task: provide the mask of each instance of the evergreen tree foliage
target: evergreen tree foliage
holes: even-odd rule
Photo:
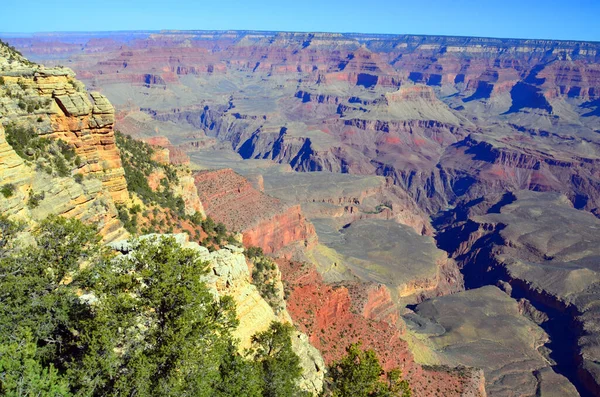
[[[301,375],[301,370],[299,357],[292,351],[291,338],[293,330],[292,325],[273,322],[269,329],[263,332],[259,333],[253,337],[253,349],[251,353],[255,361],[261,365],[262,369],[265,388],[263,392],[263,396],[268,397],[276,397],[295,396],[301,394],[295,383],[295,379]]]
[[[107,396],[285,396],[297,394],[296,381],[300,374],[299,359],[291,349],[291,326],[274,323],[268,331],[255,336],[253,350],[242,355],[231,332],[238,324],[233,299],[226,296],[216,300],[203,280],[208,270],[195,250],[182,248],[173,238],[164,237],[132,241],[135,249],[130,254],[116,256],[101,245],[95,230],[79,221],[55,217],[46,219],[33,232],[34,244],[22,245],[16,237],[22,228],[0,215],[0,380],[0,394],[12,396]]]
[[[410,397],[411,393],[409,385],[407,381],[401,379],[401,371],[398,369],[393,369],[386,374],[383,370],[376,354],[373,350],[362,350],[360,342],[346,347],[347,354],[341,359],[331,364],[329,373],[330,377],[330,395],[334,397]],[[385,381],[381,378],[385,374]]]

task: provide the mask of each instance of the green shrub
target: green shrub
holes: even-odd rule
[[[262,376],[264,387],[262,394],[264,396],[282,397],[287,396],[298,396],[302,394],[297,385],[296,381],[302,373],[299,357],[293,352],[292,347],[291,339],[294,329],[291,325],[273,322],[267,330],[256,335],[252,338],[253,345],[249,356],[259,365],[262,370]]]
[[[77,156],[74,148],[62,140],[54,141],[38,136],[33,128],[20,126],[13,124],[6,125],[6,140],[20,157],[30,161],[42,158],[49,160],[50,164],[44,163],[38,163],[38,169],[51,174],[56,171],[57,175],[63,177],[70,175],[71,170],[81,164],[81,159]]]
[[[52,163],[54,167],[54,168],[57,172],[58,176],[63,177],[69,176],[70,174],[70,169],[67,164],[66,160],[63,157],[59,156],[54,156],[52,159]]]
[[[138,234],[138,221],[137,214],[133,213],[130,217],[130,212],[124,205],[118,204],[117,206],[118,216],[119,220],[123,223],[124,228],[131,234]]]
[[[154,153],[154,149],[149,145],[143,142],[135,140],[116,131],[115,135],[116,143],[120,150],[122,164],[125,172],[125,176],[129,191],[136,193],[142,200],[145,203],[149,205],[156,203],[164,208],[168,208],[174,211],[181,217],[185,217],[185,203],[181,197],[173,194],[171,184],[175,184],[179,182],[175,168],[169,165],[162,165],[155,161],[151,158]],[[148,184],[148,177],[153,171],[158,169],[162,169],[167,177],[160,181],[161,191],[153,191]]]
[[[0,76],[0,85],[3,85],[1,86],[5,85],[5,80],[3,76]]]
[[[264,255],[261,247],[248,247],[245,251],[246,257],[251,260],[253,264],[252,279],[252,284],[255,285],[261,296],[273,309],[277,313],[282,310],[284,302],[281,297],[281,291],[278,285],[278,277],[279,273],[277,265],[272,259]]]
[[[261,247],[259,247],[251,246],[246,248],[245,253],[247,258],[252,259],[257,258],[255,257],[260,257],[265,256]]]
[[[216,227],[214,220],[209,216],[207,216],[202,223],[202,227],[205,232],[210,235],[214,234],[215,230],[215,225]]]
[[[84,178],[82,174],[75,174],[73,177],[76,182],[76,183],[80,184],[82,183]]]
[[[33,209],[39,206],[40,202],[45,198],[45,192],[40,192],[42,193],[36,194],[32,191],[34,190],[30,190],[29,193],[29,197],[27,202],[27,206],[31,209]]]
[[[74,148],[70,145],[61,139],[57,140],[57,144],[59,148],[61,153],[65,159],[66,160],[70,162],[75,160],[76,156],[76,153]]]
[[[328,372],[330,377],[329,382],[330,394],[334,397],[409,397],[413,394],[407,381],[401,379],[401,371],[396,368],[387,372],[383,371],[376,353],[372,350],[362,350],[360,342],[349,346],[346,350],[346,356],[331,364]],[[380,379],[385,375],[385,381]]]
[[[16,187],[12,184],[5,184],[0,188],[0,192],[5,198],[9,198],[13,196],[16,190]]]
[[[200,226],[202,225],[203,219],[202,214],[199,212],[195,212],[194,214],[189,217],[190,222],[195,225]]]
[[[39,152],[45,152],[49,143],[48,139],[40,138],[31,127],[28,128],[12,124],[8,124],[5,129],[7,142],[8,142],[19,156],[25,159],[30,160],[34,159]]]

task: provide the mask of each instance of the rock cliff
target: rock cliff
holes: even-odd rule
[[[33,223],[51,214],[55,214],[78,218],[90,223],[97,224],[102,235],[109,241],[126,235],[118,219],[114,202],[124,201],[129,197],[117,149],[114,142],[112,127],[114,110],[106,98],[98,94],[93,94],[90,99],[87,94],[81,92],[82,86],[68,69],[47,69],[42,66],[34,64],[0,44],[0,76],[3,82],[0,86],[0,171],[2,185],[12,187],[13,194],[0,198],[0,208],[4,214],[15,216]],[[43,164],[49,164],[45,159],[25,160],[7,143],[4,125],[27,129],[32,126],[36,134],[54,141],[62,140],[72,147],[78,157],[77,168],[66,174],[57,175]],[[83,177],[78,184],[72,177],[77,173]]]
[[[230,169],[196,172],[194,176],[198,194],[206,209],[206,213],[217,221],[224,223],[229,230],[242,232],[244,236],[244,245],[261,247],[265,253],[272,253],[292,244],[298,243],[304,246],[312,245],[316,237],[313,225],[306,220],[298,205],[288,205],[255,189],[248,180],[237,174]]]

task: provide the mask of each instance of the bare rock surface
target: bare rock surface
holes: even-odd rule
[[[540,324],[551,335],[547,346],[551,352],[550,357],[557,362],[556,368],[573,382],[582,395],[595,395],[598,391],[599,380],[598,364],[600,349],[600,333],[598,305],[600,300],[599,273],[600,243],[597,232],[600,227],[600,221],[592,214],[574,209],[570,201],[563,195],[552,193],[540,193],[522,191],[506,195],[498,201],[484,202],[456,210],[465,214],[454,226],[446,227],[437,240],[451,252],[463,269],[467,286],[502,283],[509,294],[521,301],[522,311]],[[460,245],[451,241],[463,240]]]
[[[453,260],[449,259],[446,253],[438,249],[433,238],[419,235],[409,227],[392,221],[378,220],[358,220],[339,230],[332,228],[327,220],[315,221],[318,236],[321,243],[342,255],[344,266],[348,267],[359,279],[368,282],[374,282],[386,285],[392,292],[394,298],[410,302],[410,300],[421,300],[426,297],[462,290],[462,278]]]
[[[316,238],[313,225],[308,222],[302,213],[299,205],[286,204],[255,189],[247,179],[229,169],[209,171],[201,171],[194,174],[195,183],[199,197],[205,208],[207,214],[219,222],[223,222],[229,230],[244,232],[244,245],[261,247],[266,253],[276,252],[287,246],[297,243],[306,247],[313,243]]]
[[[415,320],[407,320],[409,327],[413,326],[416,332],[430,343],[448,365],[462,364],[484,369],[488,396],[521,396],[536,395],[549,396],[555,393],[566,392],[565,396],[577,395],[577,391],[565,377],[553,372],[551,362],[538,350],[548,338],[544,330],[534,323],[521,316],[517,302],[495,287],[488,286],[430,300],[419,304],[415,310],[417,315],[433,322],[437,327],[435,331],[417,326]]]

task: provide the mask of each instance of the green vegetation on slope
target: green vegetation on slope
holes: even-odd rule
[[[346,349],[347,353],[346,356],[335,362],[330,365],[329,374],[329,389],[327,395],[334,397],[411,397],[411,393],[409,385],[407,381],[401,379],[401,371],[398,369],[393,369],[385,373],[380,364],[376,354],[373,350],[362,350],[360,344],[352,344]],[[385,374],[385,381],[381,379]]]
[[[265,255],[260,247],[248,247],[245,252],[247,258],[253,263],[252,282],[257,288],[261,296],[273,309],[277,313],[283,309],[283,305],[282,292],[278,287],[276,282],[278,273],[278,269],[277,264],[273,262],[273,260]]]
[[[33,395],[54,396],[84,395],[89,396],[122,395],[153,396],[289,396],[300,395],[295,382],[300,373],[298,358],[291,349],[291,327],[275,323],[265,332],[255,335],[252,349],[241,355],[230,332],[238,325],[233,301],[230,297],[214,298],[201,278],[207,271],[207,264],[199,260],[196,251],[182,248],[171,238],[134,241],[135,251],[127,256],[115,256],[101,246],[95,230],[79,221],[53,217],[43,221],[33,234],[35,244],[24,246],[16,238],[21,228],[0,214],[0,394],[11,396]]]
[[[70,176],[72,171],[81,165],[81,159],[77,156],[73,147],[61,140],[54,141],[41,137],[30,127],[25,127],[13,124],[9,124],[5,127],[6,139],[18,155],[27,161],[35,163],[37,169],[42,170],[51,175],[56,175],[60,177]]]
[[[9,62],[18,61],[22,62],[28,65],[34,65],[34,63],[24,58],[22,54],[14,47],[0,40],[0,54],[8,58]]]
[[[138,195],[145,204],[152,205],[156,204],[162,207],[171,209],[179,215],[184,216],[185,204],[182,198],[173,194],[172,186],[178,183],[177,170],[171,165],[163,165],[153,160],[152,157],[154,150],[151,146],[144,142],[136,140],[119,132],[115,132],[116,143],[120,150],[121,159],[129,191]],[[160,188],[156,191],[152,190],[148,183],[149,174],[161,168],[167,176],[160,181]]]
[[[172,233],[178,230],[185,232],[202,245],[213,250],[225,244],[239,245],[235,238],[233,233],[228,232],[223,223],[217,223],[210,217],[204,217],[199,213],[185,215],[185,203],[183,199],[173,193],[175,187],[179,182],[178,171],[175,166],[162,164],[152,159],[155,150],[147,143],[134,139],[119,132],[115,132],[116,143],[120,150],[121,159],[129,192],[134,193],[139,197],[147,207],[154,207],[144,212],[138,204],[128,207],[121,205],[117,205],[119,218],[129,232],[133,234],[144,234],[165,232]],[[158,171],[166,176],[160,180],[159,187],[154,191],[147,182],[151,174]],[[202,239],[202,230],[205,234]]]
[[[0,187],[0,192],[5,198],[9,198],[13,196],[15,191],[16,191],[16,188],[14,184],[5,184]]]

